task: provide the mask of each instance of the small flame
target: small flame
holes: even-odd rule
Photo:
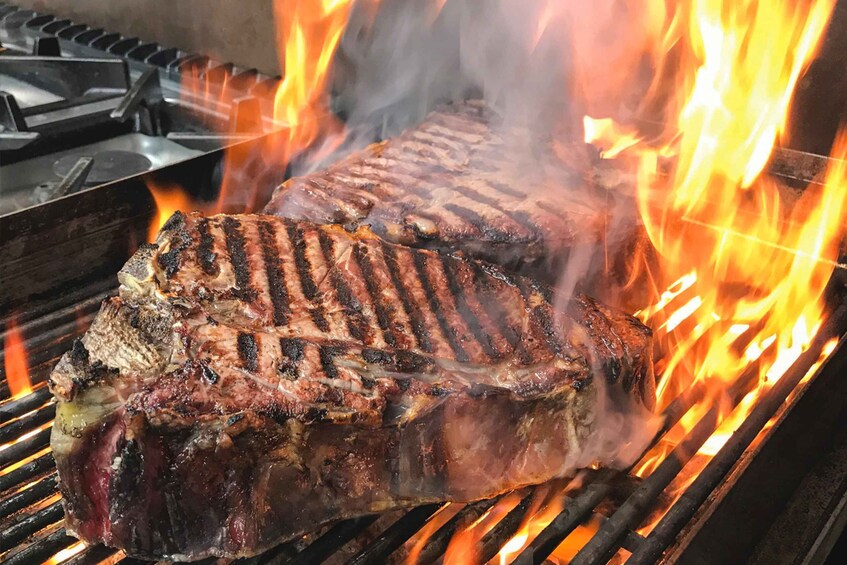
[[[476,520],[458,532],[451,538],[443,559],[444,565],[464,565],[470,563],[478,563],[480,559],[479,552],[479,543],[488,532],[510,511],[520,502],[520,497],[517,493],[512,492],[501,499]]]
[[[503,546],[498,553],[497,562],[501,565],[506,565],[514,560],[521,551],[529,545],[542,530],[548,526],[561,511],[563,507],[563,495],[574,488],[569,485],[564,491],[546,501],[547,492],[543,489],[536,494],[523,522],[516,532]]]
[[[86,547],[85,543],[80,541],[54,554],[46,563],[46,565],[57,565],[66,561],[83,551]]]
[[[201,208],[186,192],[176,185],[170,184],[163,185],[147,180],[147,187],[153,197],[156,207],[156,211],[151,222],[148,230],[147,241],[151,243],[155,242],[161,228],[174,213],[178,211],[187,213]]]
[[[18,325],[13,317],[7,324],[4,345],[4,371],[13,399],[28,394],[32,391],[25,346]]]

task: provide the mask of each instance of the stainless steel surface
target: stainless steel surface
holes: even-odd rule
[[[4,91],[14,96],[19,105],[22,109],[34,106],[51,103],[63,100],[64,98],[46,90],[34,87],[29,84],[14,77],[0,75],[0,90]]]
[[[75,160],[79,157],[96,155],[101,152],[118,150],[136,153],[145,157],[150,161],[152,168],[157,168],[193,157],[203,152],[188,148],[162,137],[152,137],[137,133],[130,133],[104,141],[26,160],[6,166],[0,167],[0,215],[34,204],[34,189],[43,183],[60,181],[61,177],[54,172],[54,165],[59,159],[67,158]]]
[[[257,69],[269,75],[280,74],[276,48],[272,0],[252,0],[245,2],[234,0],[176,0],[168,2],[156,0],[15,0],[13,4],[87,24],[92,27],[100,27],[132,37],[136,36],[165,45],[212,56],[218,59]]]

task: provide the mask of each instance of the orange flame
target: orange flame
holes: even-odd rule
[[[13,317],[7,324],[4,346],[4,371],[13,399],[28,394],[32,391],[25,345],[16,321]]]
[[[488,532],[511,510],[519,503],[521,498],[516,492],[508,494],[495,504],[476,520],[453,535],[445,552],[443,561],[444,565],[463,565],[469,563],[476,563],[480,561],[479,548],[479,543]]]
[[[274,9],[279,60],[284,64],[284,77],[274,89],[252,89],[255,104],[240,98],[245,94],[232,88],[232,78],[229,74],[213,77],[202,67],[188,71],[183,81],[184,95],[189,102],[214,109],[219,113],[229,111],[229,121],[225,124],[208,124],[228,135],[254,137],[267,132],[257,143],[237,143],[228,147],[224,158],[223,177],[216,212],[252,212],[260,207],[268,189],[281,180],[280,176],[292,158],[304,150],[320,144],[324,148],[311,157],[317,160],[344,140],[343,128],[329,111],[327,101],[327,84],[333,58],[349,17],[352,0],[274,0]],[[267,173],[270,179],[262,178]]]
[[[158,184],[148,178],[147,187],[155,201],[156,211],[150,224],[147,237],[147,242],[155,242],[160,229],[175,212],[179,211],[187,213],[201,208],[181,187],[171,184]]]
[[[635,468],[636,475],[649,475],[710,405],[720,407],[724,420],[694,458],[706,461],[716,453],[767,390],[810,345],[826,314],[822,295],[836,264],[839,243],[844,235],[841,218],[847,202],[847,134],[838,135],[823,183],[810,185],[798,199],[762,172],[780,136],[784,135],[791,99],[798,80],[815,53],[833,10],[834,0],[767,2],[756,0],[687,0],[665,15],[663,35],[650,52],[658,72],[638,110],[648,119],[657,107],[670,124],[663,131],[647,134],[640,122],[619,122],[620,115],[584,118],[585,141],[597,144],[607,159],[621,155],[638,160],[637,201],[645,229],[660,261],[654,277],[666,288],[653,303],[635,314],[654,328],[655,338],[665,356],[657,362],[659,407],[663,407],[698,381],[706,385],[708,394]],[[758,385],[740,399],[730,399],[727,391],[748,368],[757,371]],[[686,470],[674,488],[677,493],[692,481],[702,463]]]
[[[80,541],[66,548],[61,550],[52,556],[46,563],[46,565],[57,565],[70,559],[83,551],[86,547],[85,543]]]

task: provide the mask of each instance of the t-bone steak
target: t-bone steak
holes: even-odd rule
[[[69,532],[90,543],[102,542],[138,557],[182,559],[252,555],[338,519],[444,500],[469,501],[562,476],[590,462],[590,445],[601,423],[600,390],[620,409],[650,407],[654,396],[650,331],[637,320],[578,294],[560,312],[553,307],[549,288],[482,263],[386,243],[363,228],[351,233],[339,227],[258,215],[204,217],[177,213],[166,223],[155,244],[144,245],[119,273],[120,295],[106,300],[90,329],[58,363],[49,383],[59,402],[52,438]]]

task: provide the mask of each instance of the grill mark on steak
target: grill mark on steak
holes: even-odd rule
[[[177,211],[169,218],[162,228],[162,231],[172,231],[173,234],[170,239],[170,246],[168,250],[157,255],[157,262],[160,268],[164,270],[166,278],[170,279],[174,277],[182,265],[182,253],[193,244],[185,226],[185,215],[181,212]]]
[[[290,380],[296,380],[299,376],[299,364],[304,356],[304,340],[299,338],[280,338],[279,343],[282,357],[277,367],[278,373],[283,377]]]
[[[335,254],[335,246],[332,237],[324,230],[318,230],[319,245],[327,265],[329,276],[345,315],[346,324],[351,336],[357,340],[369,344],[373,343],[373,337],[368,330],[368,324],[362,312],[363,306],[354,295],[350,287],[338,267],[338,260]]]
[[[432,283],[427,267],[427,255],[419,253],[415,253],[413,257],[413,263],[417,272],[419,281],[423,289],[430,308],[437,320],[442,332],[454,353],[456,359],[461,362],[468,362],[470,358],[458,336],[456,327],[448,321],[445,317],[441,302],[434,289]]]
[[[290,316],[289,298],[279,252],[276,243],[276,232],[274,226],[266,221],[262,221],[257,224],[262,251],[262,256],[268,283],[268,289],[273,309],[273,321],[275,326],[281,326],[287,324]]]
[[[396,346],[398,342],[393,326],[390,314],[380,297],[381,292],[378,286],[374,267],[370,260],[368,247],[361,243],[357,243],[353,245],[352,256],[362,274],[363,281],[376,314],[378,324],[382,332],[384,341],[390,346]]]
[[[488,185],[498,192],[510,196],[523,199],[528,197],[528,193],[514,188],[507,185],[501,182],[496,181],[492,180],[487,180]]]
[[[513,243],[516,239],[516,235],[502,230],[491,225],[485,218],[475,211],[468,208],[451,203],[442,205],[445,208],[468,222],[492,242],[497,243]]]
[[[552,291],[542,288],[533,281],[522,277],[517,284],[527,303],[531,307],[529,319],[532,332],[536,335],[552,354],[559,356],[562,352],[562,342],[561,337],[556,327],[551,304],[553,298]]]
[[[324,345],[319,346],[319,354],[321,366],[324,373],[329,379],[336,379],[339,377],[339,373],[334,361],[334,356],[340,353],[339,349],[335,347]]]
[[[297,364],[304,356],[304,340],[300,338],[280,338],[280,345],[282,354],[289,360]]]
[[[532,221],[526,212],[504,209],[498,200],[475,190],[470,187],[459,184],[455,186],[455,190],[467,198],[473,201],[487,206],[493,209],[496,213],[501,214],[512,220],[532,237],[538,239],[542,239],[543,237],[540,227]]]
[[[466,323],[477,342],[481,345],[484,352],[492,361],[501,358],[501,352],[497,348],[491,328],[484,328],[480,318],[480,312],[472,308],[468,299],[469,285],[459,283],[459,278],[463,275],[460,271],[459,262],[444,258],[440,258],[439,262],[443,269],[448,286],[455,301],[457,310],[462,318]],[[475,300],[476,305],[479,306],[479,302]]]
[[[206,274],[216,276],[219,272],[219,268],[216,262],[217,255],[214,251],[214,238],[210,231],[208,218],[202,218],[197,224],[197,228],[199,235],[199,240],[196,252],[196,260]]]
[[[236,288],[238,297],[242,300],[249,303],[255,301],[257,293],[251,284],[250,266],[245,249],[245,240],[240,230],[241,225],[239,221],[232,217],[225,217],[222,223],[222,227],[224,232],[228,253],[235,277]]]
[[[258,368],[258,347],[254,336],[250,333],[240,332],[237,337],[237,350],[243,368],[251,372],[256,372]]]
[[[303,228],[296,222],[287,221],[286,225],[288,237],[294,252],[295,267],[303,294],[307,300],[311,303],[310,314],[316,326],[323,332],[328,332],[330,327],[324,313],[322,304],[318,299],[318,290],[312,275],[312,267],[307,255],[305,238]]]
[[[416,338],[418,346],[425,352],[430,353],[434,352],[430,333],[424,321],[420,307],[411,297],[399,275],[399,264],[397,254],[397,248],[387,244],[381,243],[380,247],[384,262],[390,277],[392,285],[399,298],[407,316],[412,330]]]

